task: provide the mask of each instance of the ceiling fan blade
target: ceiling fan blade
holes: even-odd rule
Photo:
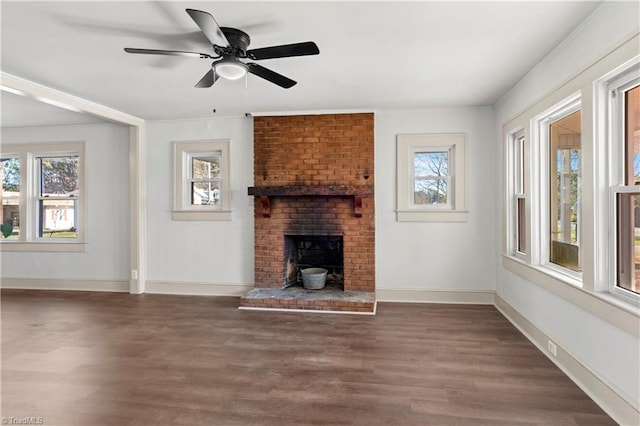
[[[315,55],[319,54],[319,50],[317,46],[314,42],[303,42],[255,49],[247,50],[247,57],[256,60],[277,58],[298,56]]]
[[[210,69],[195,86],[195,87],[200,88],[207,88],[213,86],[213,84],[217,81],[218,77],[218,75],[213,72],[213,69]]]
[[[223,47],[228,47],[230,44],[226,37],[215,20],[212,15],[206,12],[192,9],[186,9],[186,11],[202,31],[207,38],[213,45],[217,45]]]
[[[168,55],[171,56],[180,56],[197,58],[210,59],[214,59],[214,57],[210,55],[203,53],[189,52],[183,51],[163,50],[153,49],[131,48],[124,48],[125,52],[129,53],[138,54]]]
[[[257,64],[253,63],[247,63],[248,71],[253,74],[258,76],[277,85],[287,89],[297,84],[297,82],[286,77],[269,69]]]

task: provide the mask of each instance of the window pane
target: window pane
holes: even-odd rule
[[[448,178],[433,178],[424,178],[415,180],[414,195],[414,204],[425,205],[446,205],[448,201]]]
[[[449,157],[449,152],[423,152],[414,154],[414,177],[441,176],[447,176],[449,173],[448,169]]]
[[[20,162],[18,158],[10,158],[6,159],[2,159],[0,165],[2,169],[2,185],[3,197],[15,195],[15,196],[19,195],[20,189]]]
[[[579,225],[581,189],[581,112],[578,111],[550,124],[549,128],[550,142],[550,240],[551,240],[549,261],[576,271],[580,271],[579,258]]]
[[[617,263],[616,267],[617,273],[617,286],[638,293],[640,292],[640,200],[640,194],[618,193],[616,206],[617,210],[617,250],[616,255]]]
[[[220,199],[220,181],[210,181],[208,182],[191,182],[191,205],[219,205]]]
[[[11,239],[18,239],[20,234],[19,207],[19,201],[16,197],[11,199],[3,199],[1,207],[3,229],[2,230],[2,238]],[[6,237],[4,236],[5,232],[8,233]]]
[[[525,211],[525,198],[520,198],[520,196],[517,200],[516,209],[516,213],[517,251],[521,253],[526,253],[526,234]]]
[[[626,126],[625,133],[627,158],[626,177],[626,185],[635,185],[640,184],[640,86],[639,85],[625,93],[625,120]]]
[[[39,212],[38,237],[45,238],[78,238],[77,228],[78,208],[78,200],[66,200],[46,199],[39,201]]]
[[[78,184],[78,170],[79,160],[78,156],[67,156],[65,157],[43,157],[38,159],[38,166],[40,170],[40,186],[41,196],[45,197],[52,196],[77,196],[79,191]]]
[[[20,163],[19,158],[7,158],[1,160],[0,165],[2,172],[2,190],[1,194],[2,202],[0,206],[0,212],[2,220],[2,238],[9,239],[18,239],[20,231],[19,214],[20,180]]]
[[[525,178],[524,173],[525,167],[525,140],[522,135],[515,140],[514,153],[514,187],[516,194],[523,194],[525,190]]]
[[[220,155],[209,155],[207,156],[197,156],[192,157],[192,180],[211,180],[220,179]]]

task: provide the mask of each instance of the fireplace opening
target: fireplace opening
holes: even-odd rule
[[[283,282],[283,288],[295,285],[302,285],[301,269],[316,267],[328,270],[326,284],[333,289],[344,290],[343,240],[342,236],[296,235],[285,235],[284,243]]]

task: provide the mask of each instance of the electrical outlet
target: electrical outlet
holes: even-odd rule
[[[555,343],[554,343],[550,340],[548,340],[548,346],[547,344],[548,350],[555,358],[557,355],[557,347]]]
[[[138,279],[138,271],[134,269],[132,270],[131,271],[131,279],[133,280]]]

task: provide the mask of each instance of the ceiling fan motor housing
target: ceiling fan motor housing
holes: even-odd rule
[[[246,52],[250,42],[250,36],[245,32],[235,28],[227,27],[219,27],[229,42],[230,46],[224,47],[213,45],[217,53],[224,53],[224,56],[229,55],[239,57],[246,57]],[[219,48],[221,52],[217,52]]]

